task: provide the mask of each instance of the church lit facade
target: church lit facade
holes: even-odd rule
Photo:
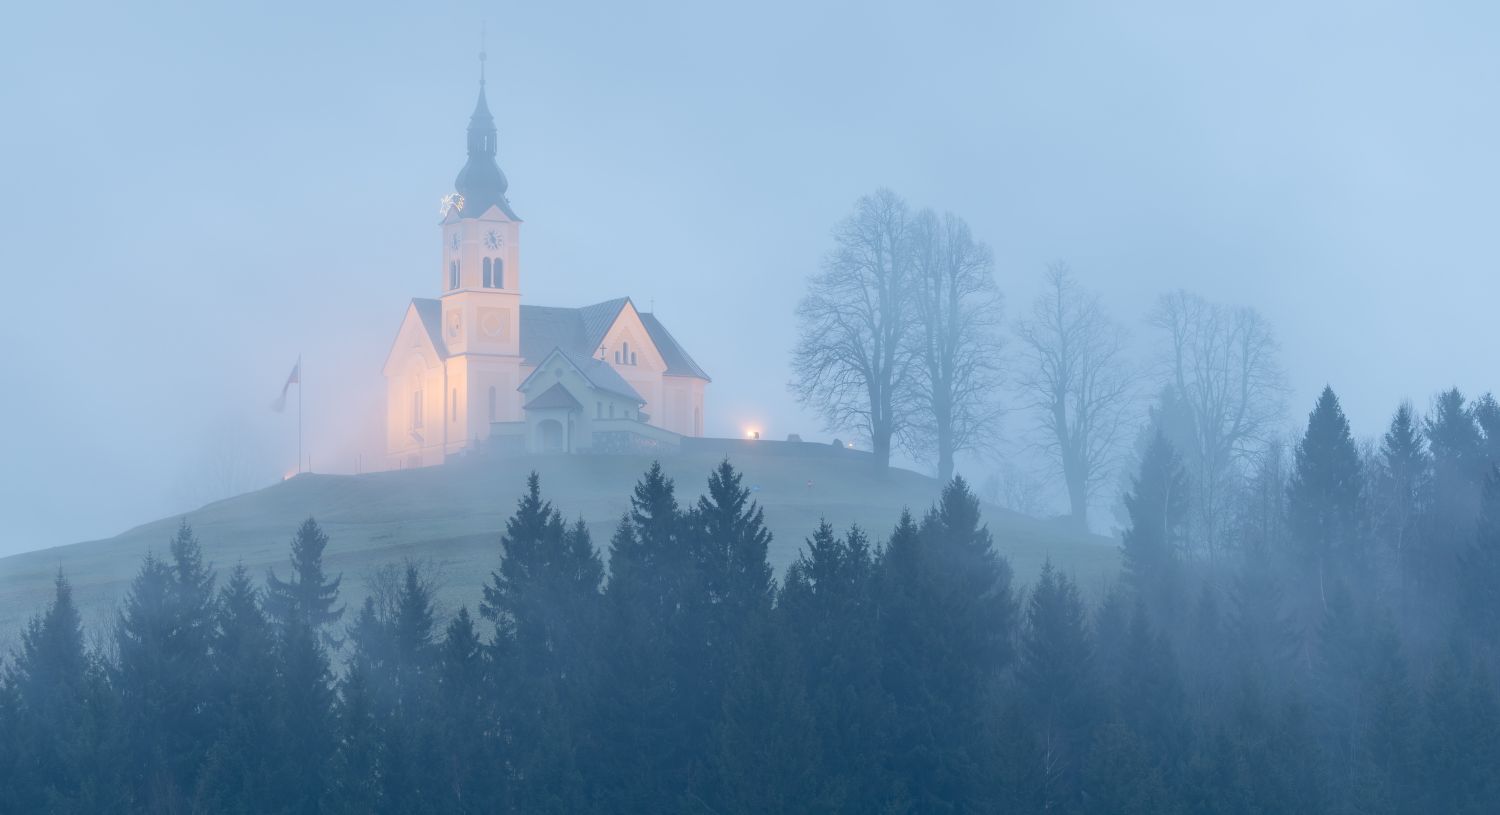
[[[628,297],[576,308],[522,305],[521,223],[506,196],[508,183],[496,160],[496,129],[481,80],[479,98],[467,129],[467,162],[455,180],[455,193],[444,199],[441,228],[440,298],[411,301],[384,366],[387,389],[387,465],[394,468],[440,464],[447,456],[475,448],[534,453],[656,451],[676,447],[682,436],[702,436],[704,395],[709,378],[652,313],[639,311]]]

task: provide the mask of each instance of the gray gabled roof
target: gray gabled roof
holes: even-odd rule
[[[518,390],[525,391],[531,383],[549,367],[546,363],[555,355],[569,362],[593,388],[632,400],[640,404],[646,403],[640,395],[613,367],[603,361],[571,352],[561,348],[555,348],[538,362],[532,373],[521,383]]]
[[[414,298],[411,305],[417,310],[419,318],[440,358],[446,358],[447,352],[441,330],[441,303],[438,299],[422,298]]]
[[[629,302],[629,298],[618,298],[578,309],[585,338],[587,352],[590,357],[598,349],[609,329],[616,321],[625,306]]]
[[[520,313],[521,331],[519,352],[528,365],[538,365],[553,348],[560,348],[576,350],[589,348],[589,343],[584,332],[579,309],[522,305]]]
[[[525,409],[544,409],[555,408],[579,410],[583,407],[578,401],[562,384],[558,383],[553,385],[542,393],[524,405]]]
[[[700,378],[706,381],[712,381],[709,377],[677,342],[653,313],[640,313],[640,317],[647,331],[667,365],[666,375],[689,376]]]
[[[538,366],[553,349],[562,349],[571,357],[592,361],[605,335],[629,302],[629,297],[615,299],[579,308],[569,308],[522,305],[520,309],[520,353],[527,365]],[[709,382],[709,377],[652,313],[638,312],[649,337],[665,361],[667,375],[697,377]],[[445,358],[448,353],[442,337],[441,300],[419,298],[412,301],[439,355]],[[602,366],[618,377],[606,363],[598,362]],[[629,395],[635,396],[635,390],[629,389]]]

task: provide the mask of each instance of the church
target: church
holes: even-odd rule
[[[574,308],[522,305],[521,221],[507,198],[508,182],[497,162],[497,131],[481,76],[478,100],[467,129],[467,159],[441,209],[440,296],[410,302],[383,369],[387,385],[387,467],[425,467],[467,450],[543,453],[598,452],[670,452],[683,438],[703,435],[703,401],[709,378],[654,313],[640,311],[627,296]]]

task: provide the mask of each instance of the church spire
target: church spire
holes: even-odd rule
[[[485,68],[487,58],[482,39],[481,50],[479,54],[480,77],[478,98],[467,129],[467,161],[455,180],[455,189],[463,198],[462,217],[479,217],[492,206],[498,206],[511,219],[520,220],[511,210],[506,197],[508,181],[496,162],[497,146],[497,131],[494,119],[487,105]]]

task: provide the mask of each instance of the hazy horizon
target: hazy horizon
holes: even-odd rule
[[[380,367],[409,299],[439,294],[437,206],[463,162],[464,129],[477,89],[480,21],[488,23],[489,103],[499,126],[499,155],[523,229],[524,303],[575,306],[625,295],[658,314],[711,376],[705,427],[711,435],[832,436],[786,392],[795,305],[829,245],[829,230],[862,194],[887,185],[915,204],[959,213],[992,248],[1009,318],[1028,309],[1046,263],[1063,258],[1148,350],[1142,318],[1160,292],[1181,288],[1261,310],[1275,327],[1289,377],[1286,428],[1301,425],[1325,382],[1339,393],[1358,437],[1377,436],[1402,398],[1422,409],[1440,388],[1495,388],[1490,312],[1500,289],[1488,232],[1495,218],[1500,120],[1491,101],[1500,66],[1491,38],[1498,9],[1478,4],[1278,4],[1218,11],[1184,3],[1017,6],[780,3],[736,10],[667,3],[565,7],[465,3],[376,15],[358,5],[131,9],[82,3],[18,8],[1,56],[6,156],[0,255],[14,299],[0,330],[13,351],[3,372],[15,395],[0,411],[17,442],[2,483],[0,555],[105,536],[200,503],[203,460],[227,444],[261,480],[295,467],[296,416],[267,410],[298,354],[304,359],[307,451],[315,471],[352,472],[378,450],[384,395]],[[1006,435],[1015,439],[1028,420],[1013,414]]]

